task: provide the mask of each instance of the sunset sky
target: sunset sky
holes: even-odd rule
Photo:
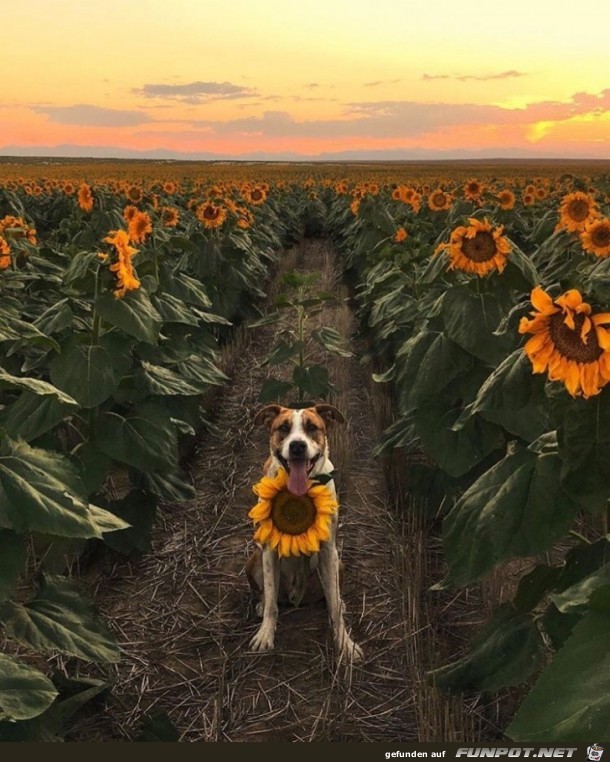
[[[205,0],[106,0],[98,4],[74,0],[2,2],[0,113],[0,153],[94,155],[148,155],[203,156],[275,158],[295,157],[430,158],[473,156],[540,156],[610,158],[610,12],[607,0],[591,0],[580,6],[560,0],[513,0],[509,3],[451,0],[415,3],[404,0],[227,0],[213,3]]]

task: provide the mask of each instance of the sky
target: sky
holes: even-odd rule
[[[105,0],[97,4],[75,0],[0,0],[2,24],[0,99],[0,154],[201,158],[400,158],[539,157],[610,158],[610,2],[590,0],[581,5],[563,0],[512,0],[502,3],[477,0],[216,0]]]

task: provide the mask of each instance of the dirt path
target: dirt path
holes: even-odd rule
[[[348,424],[336,430],[331,441],[331,457],[339,471],[338,484],[341,504],[340,553],[345,564],[344,597],[353,636],[365,649],[365,663],[350,670],[336,664],[325,605],[280,611],[275,652],[263,655],[250,653],[247,646],[258,625],[243,567],[252,547],[252,528],[246,512],[254,503],[251,487],[259,479],[268,448],[266,430],[252,427],[258,392],[266,374],[258,365],[273,338],[274,326],[247,333],[233,355],[232,383],[220,394],[214,413],[215,431],[201,440],[192,471],[198,499],[191,504],[166,507],[154,532],[152,552],[136,563],[116,562],[96,584],[95,600],[117,634],[125,657],[116,670],[116,684],[104,710],[79,722],[73,740],[99,741],[134,738],[145,713],[167,712],[185,741],[316,740],[348,741],[449,740],[470,734],[462,707],[440,698],[424,685],[425,652],[433,641],[424,637],[431,624],[425,621],[422,532],[388,509],[382,470],[372,453],[376,439],[375,412],[380,405],[371,398],[368,370],[360,366],[358,358],[332,360],[331,376],[340,391],[332,402],[345,412]],[[306,242],[288,256],[283,268],[322,269],[328,286],[345,299],[347,292],[333,281],[332,253],[324,243]],[[345,302],[324,312],[323,320],[349,337],[354,331],[354,320]]]

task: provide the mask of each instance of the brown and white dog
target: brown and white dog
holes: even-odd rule
[[[336,513],[333,518],[330,539],[320,544],[320,551],[310,556],[280,558],[276,551],[266,546],[261,550],[257,549],[247,562],[246,570],[251,587],[263,594],[257,611],[264,619],[250,644],[253,651],[265,651],[273,649],[278,613],[278,599],[284,594],[293,605],[298,606],[302,601],[315,599],[318,575],[326,602],[333,631],[335,646],[340,657],[353,661],[362,660],[362,650],[351,638],[345,626],[344,607],[340,593],[341,566],[336,545],[336,535],[338,519]],[[295,495],[304,495],[308,489],[308,480],[318,475],[333,473],[333,466],[329,458],[327,426],[335,422],[344,423],[344,418],[337,408],[328,404],[318,404],[310,408],[294,409],[269,404],[259,411],[254,420],[255,425],[267,424],[270,434],[270,456],[264,465],[264,475],[274,477],[281,465],[289,474],[287,489]],[[330,480],[327,485],[336,496],[334,481]]]

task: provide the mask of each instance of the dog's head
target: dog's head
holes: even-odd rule
[[[308,408],[298,409],[287,408],[276,404],[266,406],[259,411],[254,420],[255,425],[267,424],[270,434],[270,447],[271,453],[289,473],[288,490],[297,496],[307,493],[307,479],[318,472],[317,468],[328,455],[327,427],[335,422],[343,423],[345,419],[338,409],[331,405],[323,403]]]

